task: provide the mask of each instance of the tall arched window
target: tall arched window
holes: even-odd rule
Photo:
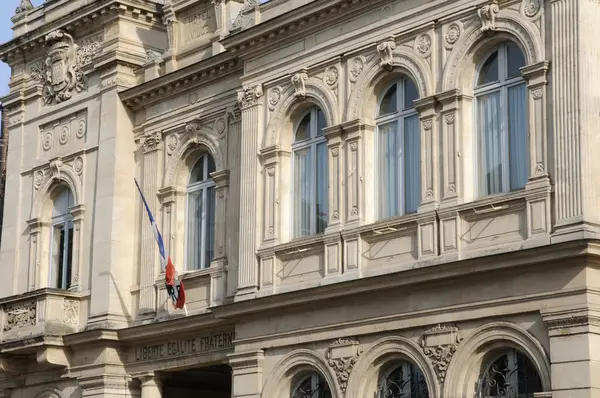
[[[331,398],[332,396],[328,383],[318,372],[312,372],[300,379],[300,382],[296,384],[292,391],[291,398]]]
[[[326,126],[325,116],[319,108],[313,107],[300,118],[295,130],[294,142],[292,146],[293,154],[293,201],[294,205],[293,218],[294,237],[303,237],[324,232],[328,224],[328,161],[326,140],[323,134],[323,130]]]
[[[385,218],[415,212],[420,204],[420,165],[421,157],[419,119],[413,103],[418,97],[418,91],[413,82],[407,78],[402,78],[389,87],[380,101],[377,116],[377,144],[378,174],[379,218]]]
[[[376,398],[429,398],[429,394],[427,384],[424,376],[419,367],[408,361],[403,360],[398,363],[389,371],[383,374],[379,383]]]
[[[510,397],[519,398],[532,398],[534,393],[543,391],[540,378],[533,364],[526,355],[514,349],[510,349],[499,356],[496,356],[487,363],[479,378],[477,386],[476,398],[506,398]]]
[[[62,188],[58,193],[54,200],[53,204],[51,238],[50,258],[49,286],[60,289],[69,289],[71,285],[72,262],[73,246],[73,218],[71,214],[70,209],[74,204],[72,193],[68,188]]]
[[[187,270],[202,269],[209,267],[214,255],[215,217],[215,184],[209,175],[215,171],[215,164],[211,154],[203,154],[196,163],[192,169],[187,190],[187,253],[186,266]]]
[[[513,42],[506,42],[496,48],[486,59],[480,67],[475,88],[477,115],[477,132],[476,141],[478,145],[477,155],[478,161],[476,169],[480,173],[478,184],[479,197],[523,188],[528,180],[529,170],[529,155],[526,85],[519,69],[525,65],[525,59],[521,50]]]

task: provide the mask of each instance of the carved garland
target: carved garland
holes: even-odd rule
[[[353,338],[340,338],[330,345],[326,355],[328,365],[334,370],[340,388],[343,394],[345,394],[349,378],[353,368],[357,361],[361,353],[359,346],[359,341]],[[346,355],[336,355],[336,350],[341,348],[345,353],[348,348],[353,348],[353,355],[348,356]]]
[[[429,359],[433,367],[440,382],[444,382],[449,364],[462,339],[458,334],[458,328],[450,325],[438,325],[426,331],[421,335],[421,347]]]

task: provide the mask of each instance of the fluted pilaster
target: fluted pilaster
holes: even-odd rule
[[[259,195],[262,191],[258,158],[260,137],[263,130],[263,93],[261,84],[253,87],[242,90],[238,93],[238,99],[242,112],[242,125],[241,140],[243,147],[241,154],[240,203],[240,230],[239,253],[238,286],[235,300],[241,300],[254,297],[258,289],[258,263],[256,257],[262,219],[259,203]]]
[[[140,274],[139,313],[147,313],[156,311],[156,295],[154,285],[158,268],[156,243],[152,228],[149,222],[142,222],[142,240]],[[142,143],[144,150],[142,189],[149,207],[155,217],[157,214],[158,168],[160,135],[154,135],[145,137]]]

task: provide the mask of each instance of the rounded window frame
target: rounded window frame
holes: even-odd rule
[[[184,222],[185,226],[183,235],[184,249],[184,272],[194,272],[209,269],[215,253],[214,243],[214,236],[213,237],[213,258],[206,265],[204,255],[201,256],[199,266],[195,268],[190,267],[190,263],[188,245],[188,241],[191,227],[189,223],[189,197],[191,193],[203,191],[203,209],[206,205],[209,188],[215,188],[215,196],[216,194],[216,184],[214,179],[209,175],[217,170],[217,166],[214,157],[209,151],[204,150],[196,154],[197,159],[190,168],[185,189],[184,216]],[[204,161],[203,169],[203,173],[206,177],[205,179],[191,183],[190,181],[196,167],[200,161]],[[201,229],[201,240],[203,247],[206,243],[205,240],[206,228],[205,224],[209,222],[203,219]],[[213,215],[215,226],[212,234],[216,235],[216,201],[214,201]],[[209,163],[208,158],[212,159],[213,171],[209,173],[208,165]]]
[[[377,90],[376,101],[376,107],[374,120],[375,124],[375,135],[372,150],[375,156],[376,161],[373,165],[374,183],[374,217],[375,221],[390,219],[416,213],[421,203],[422,175],[421,164],[421,140],[420,121],[418,126],[419,142],[419,182],[418,203],[415,209],[406,212],[405,165],[402,165],[401,171],[398,172],[398,185],[401,189],[396,198],[398,210],[396,214],[388,215],[383,215],[382,188],[380,165],[381,158],[379,148],[380,126],[395,123],[397,139],[401,142],[404,148],[404,121],[409,118],[416,116],[418,121],[419,114],[414,103],[421,98],[421,93],[418,86],[413,78],[405,73],[399,73],[398,76],[391,80],[389,83]],[[396,88],[396,112],[382,115],[379,115],[383,101],[389,90],[395,86]],[[414,87],[416,95],[410,108],[404,108],[405,98],[405,81],[409,81]],[[401,130],[398,126],[402,125]]]
[[[531,172],[530,168],[529,117],[530,110],[527,98],[527,81],[523,75],[509,78],[507,73],[508,69],[507,48],[510,43],[521,52],[523,63],[520,69],[528,65],[527,55],[518,41],[507,38],[496,43],[479,57],[479,61],[475,69],[471,83],[473,98],[472,116],[473,120],[472,126],[473,136],[471,150],[473,154],[472,161],[473,172],[472,176],[473,186],[472,194],[475,200],[505,194],[522,190],[525,186],[512,189],[510,178],[511,170],[510,165],[508,119],[508,89],[522,85],[525,89],[525,135],[527,142],[526,154],[528,155],[525,162],[527,179]],[[502,188],[499,192],[489,193],[483,192],[483,188],[480,141],[479,97],[489,95],[495,92],[499,93],[499,106],[501,114],[499,118],[501,127],[501,143],[502,177],[501,182]],[[478,85],[479,78],[486,63],[495,52],[498,52],[497,66],[498,70],[498,81]]]
[[[309,369],[302,372],[292,378],[290,385],[290,390],[289,394],[290,398],[305,398],[305,395],[298,395],[300,387],[305,383],[307,379],[311,378],[311,389],[313,386],[313,378],[317,378],[317,389],[311,390],[312,394],[307,398],[313,398],[314,393],[318,391],[318,387],[323,383],[326,387],[330,398],[333,397],[332,389],[324,375],[323,375],[318,371],[313,369]],[[314,398],[320,398],[318,396]]]
[[[320,105],[315,103],[311,103],[307,108],[295,116],[292,126],[292,137],[290,145],[291,159],[290,166],[290,200],[291,210],[289,218],[289,233],[292,240],[301,239],[323,234],[329,223],[329,154],[326,150],[326,160],[327,164],[324,177],[327,182],[327,219],[325,227],[322,232],[318,230],[318,221],[316,213],[317,191],[317,179],[318,171],[316,165],[317,159],[316,155],[318,145],[324,144],[327,149],[327,139],[323,131],[327,127],[327,118],[325,113]],[[297,223],[295,219],[295,213],[297,208],[296,201],[297,197],[296,192],[296,162],[294,154],[299,151],[309,149],[309,150],[314,159],[311,158],[311,174],[313,183],[311,183],[311,198],[315,201],[311,207],[311,212],[310,229],[309,233],[304,235],[297,233]],[[309,126],[310,134],[310,138],[296,142],[296,137],[300,126],[307,115],[312,115]],[[319,121],[318,114],[320,111],[323,116],[324,126],[319,130]]]

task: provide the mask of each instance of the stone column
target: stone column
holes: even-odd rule
[[[233,371],[232,378],[232,398],[261,398],[261,393],[263,385],[263,367],[264,353],[261,349],[257,351],[252,351],[235,353],[228,355],[230,365]]]
[[[74,231],[72,238],[73,240],[72,265],[70,290],[74,291],[78,291],[82,290],[80,285],[83,259],[83,221],[85,209],[85,205],[82,204],[71,208],[71,213],[73,217]]]
[[[226,258],[227,247],[226,246],[226,217],[228,193],[229,181],[229,170],[220,170],[211,173],[211,177],[216,184],[215,223],[216,221],[215,230],[214,253],[213,262],[223,265]]]
[[[141,388],[141,398],[162,398],[162,384],[160,379],[156,376],[154,372],[149,372],[136,376],[140,380]]]
[[[260,150],[262,160],[265,192],[263,201],[264,213],[264,227],[262,233],[263,246],[267,245],[272,246],[278,244],[282,239],[287,240],[287,235],[281,227],[281,203],[278,203],[280,185],[279,178],[281,171],[280,158],[281,152],[279,146],[271,146]]]
[[[435,107],[436,101],[434,97],[430,96],[415,101],[416,110],[418,111],[421,124],[420,134],[421,150],[421,203],[419,207],[419,212],[425,212],[433,210],[437,208],[439,203],[438,182],[438,139],[436,122],[435,117]]]
[[[551,0],[550,5],[552,27],[549,38],[551,44],[552,64],[552,93],[553,117],[552,128],[555,164],[552,178],[555,183],[555,208],[556,226],[553,240],[558,241],[589,238],[597,238],[600,233],[600,186],[597,182],[597,177],[600,173],[600,163],[598,159],[600,148],[597,131],[599,119],[597,90],[600,85],[600,76],[596,67],[600,62],[600,53],[597,49],[597,41],[592,38],[600,36],[600,8],[596,0]]]
[[[588,309],[554,312],[543,312],[542,316],[548,327],[550,347],[552,398],[590,398],[600,396],[600,352],[597,348],[600,344],[600,316]]]
[[[329,218],[327,232],[340,231],[343,225],[342,217],[343,213],[343,185],[342,173],[344,162],[344,158],[342,148],[342,127],[339,125],[324,128],[324,134],[327,139],[329,171]]]
[[[250,88],[246,88],[238,92],[238,99],[242,112],[242,126],[241,139],[244,145],[241,153],[240,204],[240,227],[238,285],[235,301],[254,298],[258,290],[258,266],[256,255],[262,221],[260,206],[259,195],[262,191],[258,158],[260,142],[263,135],[263,93],[261,84]]]
[[[156,301],[155,282],[159,267],[157,261],[158,257],[156,243],[152,227],[148,220],[146,210],[142,207],[143,213],[140,268],[140,277],[139,284],[140,288],[138,313],[142,314],[156,312]],[[149,134],[142,138],[141,143],[144,150],[143,163],[143,176],[141,187],[149,207],[155,217],[158,215],[157,208],[158,179],[161,173],[159,171],[159,144],[161,140],[160,132],[153,134]],[[163,236],[163,241],[167,240],[168,236]]]

